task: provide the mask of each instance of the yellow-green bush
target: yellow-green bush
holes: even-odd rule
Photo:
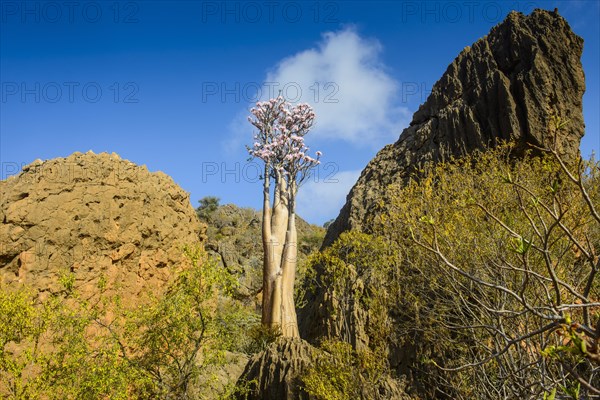
[[[3,287],[0,291],[0,399],[94,399],[201,398],[203,383],[210,375],[210,368],[223,362],[223,351],[231,349],[235,341],[231,332],[239,332],[233,312],[244,313],[228,295],[234,291],[237,282],[198,248],[189,247],[185,250],[192,263],[192,267],[182,272],[162,296],[134,310],[123,310],[118,296],[104,297],[92,304],[80,299],[75,291],[67,291],[67,297],[53,296],[45,301],[38,301],[32,292],[22,288],[15,290]]]
[[[305,390],[319,400],[350,400],[364,398],[375,395],[381,382],[386,363],[380,356],[369,349],[357,351],[347,342],[335,340],[325,340],[321,345],[319,354],[313,365],[302,378]]]
[[[345,342],[339,341],[328,341],[323,344],[322,348],[326,353],[315,360],[316,366],[311,368],[303,379],[307,391],[319,399],[328,400],[346,400],[360,397],[361,382],[359,369],[357,367],[357,357],[351,345]]]
[[[371,228],[372,238],[358,233],[343,234],[332,246],[313,258],[316,273],[310,278],[325,291],[324,301],[330,306],[330,322],[341,327],[328,334],[359,347],[351,324],[362,323],[369,337],[369,349],[389,354],[392,370],[407,377],[412,391],[422,397],[456,399],[541,398],[556,389],[562,394],[578,392],[584,398],[600,388],[600,347],[598,325],[600,317],[599,257],[600,253],[600,165],[594,160],[567,163],[557,153],[517,154],[509,144],[486,152],[424,168],[409,183],[388,187]],[[368,318],[348,323],[343,320],[358,305]]]
[[[404,253],[401,282],[404,300],[398,310],[403,311],[401,330],[412,339],[421,361],[413,366],[413,373],[422,383],[421,388],[432,396],[446,396],[454,398],[497,398],[500,392],[516,398],[536,398],[556,387],[571,387],[583,379],[599,387],[598,362],[591,350],[572,358],[576,341],[568,340],[567,325],[577,331],[584,343],[598,351],[596,326],[599,315],[600,286],[596,274],[600,249],[600,224],[595,207],[600,203],[600,178],[596,161],[583,162],[568,173],[555,155],[512,157],[510,145],[426,169],[421,179],[413,181],[404,187],[390,187],[389,200],[376,226],[377,232],[395,242]],[[548,348],[562,349],[562,357],[549,359]],[[593,388],[582,389],[582,393],[592,394]]]

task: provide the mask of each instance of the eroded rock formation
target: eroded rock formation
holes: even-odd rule
[[[548,129],[553,115],[569,120],[566,130],[557,136],[557,147],[568,159],[578,155],[580,140],[584,133],[582,99],[585,88],[584,74],[580,60],[584,41],[572,32],[567,22],[555,12],[536,10],[528,16],[515,12],[510,13],[504,21],[492,29],[489,34],[461,52],[434,86],[430,96],[414,115],[410,126],[404,130],[396,143],[384,147],[366,167],[347,197],[347,201],[336,220],[329,228],[323,246],[331,244],[342,232],[353,229],[369,232],[369,222],[385,209],[386,191],[389,185],[405,182],[423,163],[440,161],[495,145],[500,140],[514,139],[518,149],[525,149],[529,144],[540,145],[553,144],[554,138]],[[313,343],[325,336],[339,336],[341,316],[331,314],[336,307],[328,288],[317,284],[306,306],[299,314],[300,336]],[[361,308],[346,316],[349,321],[353,344],[357,347],[369,345],[369,338],[365,328],[369,322],[369,311]],[[403,372],[416,354],[407,348],[390,349],[389,361],[393,369]]]
[[[316,356],[317,350],[305,341],[297,338],[286,338],[282,337],[273,342],[263,351],[255,355],[248,363],[238,383],[242,386],[249,386],[251,390],[249,394],[248,400],[306,400],[310,398],[308,393],[302,389],[301,375],[311,366]]]
[[[489,34],[461,52],[434,86],[429,97],[414,115],[409,127],[402,132],[398,141],[383,148],[366,167],[347,197],[347,201],[334,223],[329,227],[325,240],[325,245],[332,243],[344,230],[366,229],[377,202],[384,199],[387,185],[403,181],[417,167],[429,161],[438,161],[494,145],[500,140],[513,140],[523,145],[547,143],[553,139],[548,133],[548,126],[552,114],[570,120],[567,131],[557,138],[562,150],[568,157],[577,154],[584,129],[582,110],[582,99],[585,88],[584,74],[580,60],[583,47],[583,39],[573,33],[566,20],[556,13],[537,9],[528,16],[512,11],[505,20],[491,30]]]
[[[99,292],[99,287],[117,288],[126,295],[124,300],[135,302],[148,291],[159,293],[175,270],[187,263],[181,249],[183,245],[198,242],[206,228],[199,223],[186,193],[162,172],[150,173],[145,166],[140,167],[113,154],[88,152],[43,162],[39,160],[23,168],[21,173],[0,182],[0,280],[5,285],[22,283],[37,289],[42,295],[63,290],[61,278],[73,274],[75,289],[85,298],[91,298]]]

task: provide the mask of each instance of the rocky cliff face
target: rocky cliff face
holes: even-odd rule
[[[329,246],[342,232],[353,229],[369,232],[369,220],[384,211],[387,187],[392,184],[402,184],[418,167],[427,162],[435,162],[493,146],[501,139],[513,139],[519,148],[525,148],[528,143],[539,145],[552,143],[555,137],[547,131],[552,114],[570,120],[566,132],[556,138],[558,147],[566,157],[576,157],[583,132],[582,100],[585,84],[581,61],[583,40],[572,32],[566,21],[555,12],[536,10],[529,16],[513,12],[486,36],[461,52],[434,86],[430,96],[414,115],[410,126],[404,130],[396,143],[384,147],[366,167],[347,197],[347,201],[335,222],[329,227],[323,246]],[[332,316],[328,310],[335,309],[329,289],[319,285],[309,296],[308,304],[299,314],[299,325],[302,337],[312,342],[325,335],[337,336],[339,317]],[[368,344],[369,339],[364,328],[368,322],[368,311],[361,309],[346,317],[351,321],[354,342]],[[395,366],[402,362],[390,359],[390,363]]]
[[[369,219],[373,216],[378,201],[385,199],[386,186],[405,180],[415,168],[429,161],[438,161],[494,145],[500,140],[511,139],[524,146],[528,143],[539,145],[553,140],[548,133],[548,124],[553,114],[569,120],[568,133],[557,138],[561,149],[568,157],[577,154],[584,127],[582,111],[582,97],[585,89],[584,76],[580,59],[584,41],[572,32],[567,22],[555,12],[536,10],[529,17],[514,11],[487,35],[462,51],[434,86],[428,99],[414,115],[409,127],[404,130],[396,143],[384,147],[363,171],[358,181],[352,189],[338,217],[328,230],[324,244],[329,245],[344,231],[352,229],[364,230],[368,228]]]
[[[174,271],[186,263],[181,245],[198,242],[206,228],[199,223],[189,200],[189,195],[176,185],[171,178],[161,172],[153,173],[114,154],[95,154],[88,152],[43,162],[37,161],[23,168],[22,173],[0,182],[0,282],[5,285],[25,284],[37,289],[41,294],[63,290],[65,277],[74,278],[74,287],[85,298],[90,298],[99,292],[98,287],[114,288],[127,295],[124,301],[137,302],[142,295],[148,291],[159,293]]]

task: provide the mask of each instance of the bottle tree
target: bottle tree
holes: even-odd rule
[[[264,161],[262,238],[264,254],[263,271],[262,324],[274,328],[280,328],[284,337],[299,337],[294,300],[294,287],[297,259],[297,238],[295,222],[295,201],[299,186],[309,175],[309,171],[318,164],[321,153],[316,151],[315,159],[307,154],[309,149],[304,142],[304,137],[313,126],[315,115],[311,107],[307,104],[291,105],[281,95],[274,99],[256,104],[248,118],[249,122],[257,129],[252,147],[247,147],[251,156]]]

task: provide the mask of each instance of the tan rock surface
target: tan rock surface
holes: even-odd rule
[[[36,288],[41,294],[63,290],[59,277],[74,274],[74,286],[85,299],[93,297],[101,285],[122,291],[133,303],[148,290],[160,291],[175,270],[187,264],[181,246],[202,240],[206,228],[198,222],[188,194],[163,173],[150,173],[145,166],[138,166],[114,154],[87,152],[42,162],[38,160],[23,168],[22,173],[0,182],[0,280],[5,285],[25,284]]]

